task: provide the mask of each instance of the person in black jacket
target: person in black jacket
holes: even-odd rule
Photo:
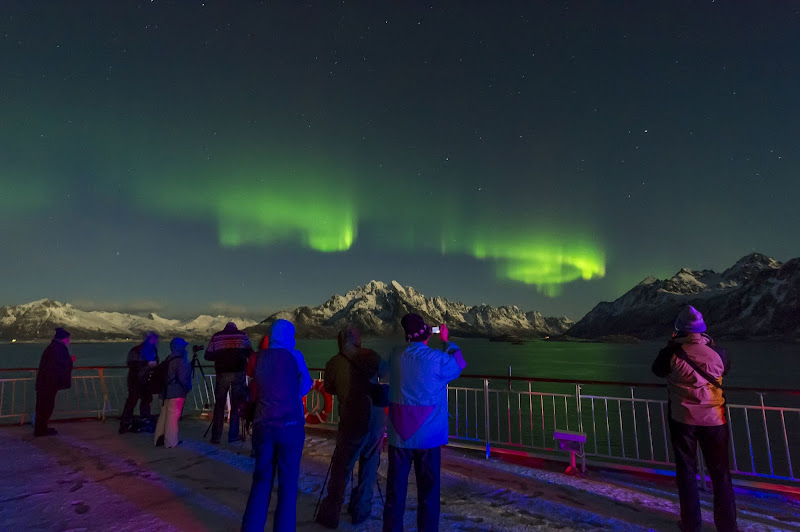
[[[332,459],[327,494],[321,504],[316,520],[318,524],[334,529],[338,527],[340,510],[344,500],[347,481],[357,462],[359,463],[358,483],[352,487],[348,511],[354,525],[359,525],[368,519],[372,506],[372,498],[380,461],[380,447],[385,431],[385,405],[377,407],[374,403],[379,395],[379,373],[382,358],[374,351],[361,347],[360,332],[353,326],[348,326],[339,333],[339,353],[329,360],[325,368],[324,385],[326,392],[337,396],[339,417],[336,445]]]
[[[69,355],[68,346],[70,342],[70,333],[59,327],[56,331],[54,337],[42,354],[36,378],[36,407],[34,437],[58,434],[56,430],[47,426],[49,420],[53,412],[55,404],[55,398],[58,390],[71,388],[71,375],[73,367],[74,358]]]
[[[224,415],[227,396],[230,390],[230,413],[228,437],[229,444],[240,441],[239,431],[240,411],[241,404],[247,400],[248,393],[245,376],[248,359],[252,351],[250,342],[246,334],[238,329],[234,322],[229,322],[223,330],[214,334],[208,344],[204,358],[214,362],[216,375],[215,394],[215,404],[212,425],[211,443],[220,443],[224,422]]]
[[[127,377],[128,395],[123,410],[120,421],[119,433],[121,434],[131,431],[137,432],[142,429],[133,427],[133,413],[137,402],[139,402],[140,419],[143,424],[143,428],[152,428],[151,411],[152,393],[147,388],[148,375],[159,362],[157,346],[159,338],[155,332],[146,332],[143,342],[135,346],[128,352],[127,365],[129,369]]]

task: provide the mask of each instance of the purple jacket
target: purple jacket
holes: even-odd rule
[[[388,363],[389,367],[390,396],[388,432],[389,444],[395,447],[413,449],[427,449],[448,444],[448,412],[447,383],[459,377],[466,364],[459,348],[452,342],[445,344],[445,351],[432,348],[420,342],[409,342],[405,348],[396,350],[390,355]]]

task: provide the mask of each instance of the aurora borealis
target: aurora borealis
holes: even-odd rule
[[[668,276],[682,267],[721,268],[755,249],[781,260],[800,255],[800,240],[792,235],[800,223],[800,146],[796,139],[800,102],[800,11],[784,4],[737,6],[722,2],[645,5],[633,2],[591,7],[571,3],[497,6],[479,4],[237,3],[230,5],[186,0],[64,3],[9,1],[0,6],[0,64],[4,79],[0,104],[0,244],[1,305],[49,297],[89,307],[152,310],[169,314],[226,311],[255,315],[299,304],[314,304],[372,279],[401,281],[425,293],[476,304],[510,305],[578,318],[600,300],[613,299],[647,275]]]

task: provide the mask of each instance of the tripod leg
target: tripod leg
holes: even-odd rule
[[[314,515],[314,519],[316,519],[321,501],[324,493],[332,467],[333,461],[333,457],[332,457],[322,486],[320,492],[317,503],[315,509]]]

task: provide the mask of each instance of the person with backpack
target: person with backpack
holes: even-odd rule
[[[177,337],[170,342],[170,355],[154,369],[152,377],[153,389],[160,394],[162,401],[162,406],[154,434],[154,442],[155,446],[175,447],[181,443],[178,439],[178,424],[185,400],[192,387],[191,372],[191,365],[188,359],[187,342],[182,338]]]
[[[55,336],[42,354],[35,381],[36,399],[35,411],[34,432],[35,437],[57,435],[56,429],[48,427],[48,422],[54,410],[57,391],[71,388],[71,375],[75,358],[69,354],[70,333],[61,327],[55,329]]]
[[[354,525],[360,525],[369,518],[372,507],[372,499],[380,462],[380,449],[385,431],[386,418],[385,407],[389,405],[381,403],[381,385],[379,379],[382,358],[373,350],[362,348],[359,330],[353,326],[347,326],[338,334],[339,352],[326,363],[324,378],[324,388],[327,393],[337,396],[339,416],[336,445],[331,461],[330,474],[326,497],[322,501],[316,520],[318,524],[333,529],[338,527],[340,512],[344,499],[347,482],[357,462],[359,463],[358,484],[352,486],[348,511]]]
[[[128,432],[138,432],[143,429],[152,431],[151,413],[152,391],[148,389],[149,374],[158,363],[158,335],[154,332],[150,331],[145,333],[144,340],[129,350],[127,358],[128,373],[127,378],[128,394],[120,420],[119,435]],[[133,426],[133,412],[138,401],[141,425]]]
[[[214,362],[216,376],[215,389],[215,401],[211,432],[211,443],[216,444],[220,443],[224,422],[227,398],[230,391],[230,404],[228,442],[233,443],[240,441],[239,425],[241,405],[246,402],[248,393],[245,375],[249,357],[252,352],[251,345],[247,334],[237,328],[236,323],[228,322],[222,331],[215,333],[209,342],[205,352],[204,359]]]
[[[241,526],[243,532],[263,531],[266,524],[273,482],[277,473],[278,484],[277,505],[275,510],[273,530],[277,532],[292,532],[296,529],[298,482],[300,466],[305,437],[304,425],[305,421],[302,397],[308,393],[313,383],[301,352],[295,349],[295,328],[291,322],[279,319],[272,325],[269,337],[269,347],[257,355],[254,371],[254,379],[257,396],[252,442],[256,458],[252,484]]]
[[[674,324],[674,332],[666,347],[661,350],[652,366],[653,374],[667,380],[670,436],[676,463],[676,473],[681,515],[680,528],[684,531],[700,531],[703,525],[697,482],[697,447],[699,443],[713,486],[714,500],[714,522],[719,531],[737,531],[735,498],[729,464],[729,436],[722,379],[730,370],[730,363],[725,352],[705,333],[707,328],[701,313],[690,304],[679,312]]]

